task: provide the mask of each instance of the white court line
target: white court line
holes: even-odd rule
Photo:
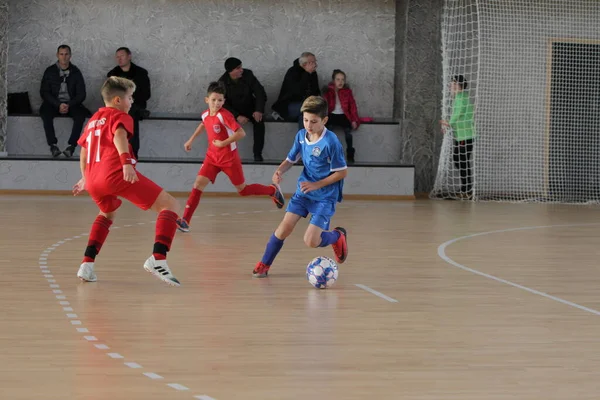
[[[45,278],[54,278],[47,265],[49,254],[66,242],[84,237],[89,236],[89,233],[82,233],[82,234],[61,240],[44,250],[40,255],[38,264],[41,271]],[[53,290],[56,299],[63,300],[58,303],[63,306],[70,306],[69,302],[64,300],[68,297],[60,290]],[[82,321],[73,318],[77,318],[77,314],[66,314],[70,321],[71,325],[82,326]],[[171,383],[167,386],[179,391],[186,391],[190,389],[183,385],[176,383]],[[154,380],[165,378],[152,372],[147,372],[142,375]],[[196,399],[203,400],[217,400],[212,397],[204,394],[192,396]],[[106,355],[114,359],[121,359],[125,358],[122,354],[114,353],[106,353]],[[134,362],[123,363],[130,368],[143,368],[142,366]],[[102,344],[93,344],[97,349],[104,350],[110,349],[108,345]],[[48,279],[51,288],[58,288],[59,286],[54,279]],[[90,342],[98,341],[98,338],[91,336],[83,336],[84,339]],[[89,333],[88,328],[78,327],[75,329],[80,333]],[[388,299],[393,302],[397,301],[375,291],[370,290],[374,294],[379,293],[378,296]],[[74,312],[72,307],[63,307],[64,311]],[[252,213],[260,213],[265,212],[262,210],[257,210]],[[207,214],[208,217],[212,217],[217,216],[214,214]],[[124,225],[125,229],[134,225]],[[251,213],[251,212],[237,212],[241,214]],[[137,223],[138,227],[146,223]],[[114,226],[110,229],[117,229],[120,227]],[[232,215],[229,213],[224,213],[220,215]],[[271,210],[271,212],[278,212],[278,210]],[[154,223],[157,221],[153,220],[149,223]],[[363,285],[356,285],[360,287]]]
[[[183,391],[189,390],[190,389],[186,387],[177,383],[171,383],[166,385],[176,390]]]
[[[371,288],[367,286],[360,284],[356,284],[354,285],[381,298],[389,302],[396,303],[399,301],[397,300],[387,296],[386,295]]]
[[[159,375],[152,372],[147,372],[142,374],[149,378],[154,380],[159,379],[163,379],[163,377]]]
[[[535,226],[498,230],[479,233],[460,237],[453,239],[441,244],[438,248],[438,256],[448,263],[458,268],[489,279],[526,291],[569,306],[600,316],[600,311],[586,307],[552,295],[494,276],[468,267],[453,260],[446,254],[446,248],[452,244],[465,239],[499,233],[551,228],[575,227],[586,226],[595,226],[600,225],[600,223],[585,223],[581,224],[550,225],[542,226]]]

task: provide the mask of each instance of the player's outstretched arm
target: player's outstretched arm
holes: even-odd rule
[[[278,184],[282,181],[282,178],[283,174],[287,172],[293,165],[294,164],[285,159],[276,170],[274,174],[272,179],[273,183]]]
[[[80,154],[80,168],[82,177],[72,188],[73,195],[76,196],[83,192],[85,189],[85,172],[87,160],[87,149],[82,146]]]
[[[204,128],[204,124],[201,122],[196,129],[192,135],[184,145],[184,149],[189,152],[192,148],[192,144],[196,137],[201,134]]]
[[[133,160],[129,151],[129,144],[127,138],[127,132],[121,125],[116,131],[114,137],[113,142],[120,156],[121,162],[123,166],[123,179],[128,182],[133,183],[138,181],[139,179],[133,167]]]

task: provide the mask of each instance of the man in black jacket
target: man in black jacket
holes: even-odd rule
[[[225,102],[224,107],[232,113],[241,126],[250,121],[253,125],[254,142],[253,145],[254,161],[263,161],[262,153],[264,145],[265,127],[263,116],[267,96],[264,88],[256,78],[251,70],[242,68],[242,63],[238,58],[230,57],[225,62],[225,73],[218,79],[226,86]]]
[[[47,68],[44,73],[41,84],[40,92],[43,102],[40,109],[40,115],[43,121],[47,142],[53,157],[58,157],[61,153],[57,145],[57,140],[53,123],[53,119],[60,115],[66,115],[73,119],[72,131],[68,143],[68,147],[62,152],[67,157],[71,157],[75,151],[86,117],[92,116],[90,111],[82,104],[86,97],[86,88],[84,79],[80,70],[70,62],[71,56],[71,48],[67,45],[60,45],[57,50],[58,62]]]
[[[294,61],[293,66],[289,68],[285,75],[277,101],[272,105],[272,109],[286,120],[291,121],[298,121],[299,129],[303,128],[302,114],[300,110],[302,104],[305,99],[312,95],[321,96],[319,85],[318,76],[316,71],[317,67],[317,61],[315,55],[309,52],[303,52],[299,58]]]
[[[151,96],[151,86],[147,70],[131,62],[131,52],[129,48],[125,47],[120,47],[116,52],[116,56],[117,66],[107,73],[107,77],[116,76],[126,78],[131,80],[136,84],[136,89],[133,95],[134,102],[129,112],[134,121],[134,134],[130,140],[134,154],[137,160],[140,145],[139,128],[139,121],[148,115],[147,106],[147,102]]]

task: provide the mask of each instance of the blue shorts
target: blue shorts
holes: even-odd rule
[[[299,196],[298,194],[294,194],[290,200],[286,209],[286,211],[300,216],[304,218],[310,213],[311,215],[310,224],[317,226],[328,232],[331,219],[335,213],[335,202],[328,200],[313,200],[303,196]]]

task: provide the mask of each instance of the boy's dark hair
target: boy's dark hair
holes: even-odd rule
[[[332,80],[335,80],[336,75],[341,74],[345,77],[343,78],[346,79],[346,73],[339,69],[334,69],[332,75]]]
[[[468,83],[464,76],[462,75],[454,75],[451,81],[457,83],[462,90],[464,90],[468,88]]]
[[[131,55],[132,54],[129,48],[127,47],[120,47],[114,52],[116,53],[120,51],[124,51],[129,55]]]
[[[57,54],[61,49],[67,49],[69,52],[69,54],[73,54],[72,53],[70,46],[65,44],[61,44],[63,45],[58,46],[57,50]]]
[[[130,90],[133,92],[137,88],[134,82],[128,79],[120,77],[113,76],[106,79],[101,89],[101,94],[105,102],[109,102],[116,96],[123,96]]]
[[[225,87],[223,83],[219,81],[214,81],[209,84],[207,91],[207,96],[209,96],[213,93],[215,93],[225,95],[226,89],[225,91]]]
[[[304,112],[313,114],[317,115],[321,118],[325,118],[328,114],[328,106],[327,102],[323,97],[319,96],[309,96],[303,103],[301,108],[301,112],[304,113]]]

